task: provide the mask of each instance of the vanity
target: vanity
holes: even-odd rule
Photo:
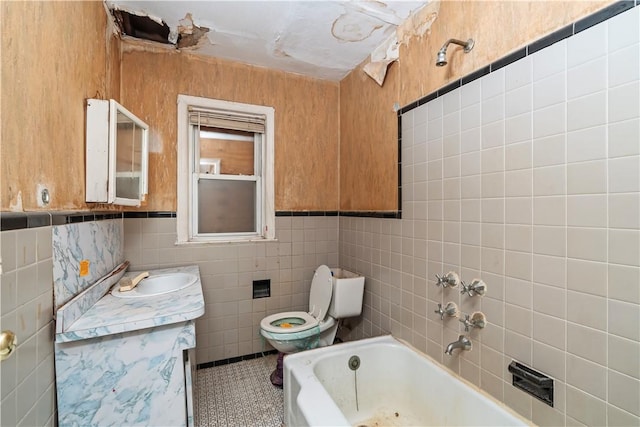
[[[194,424],[193,382],[195,369],[195,319],[204,314],[204,302],[198,265],[150,271],[149,280],[178,273],[183,276],[196,276],[192,283],[160,294],[142,294],[131,297],[117,297],[109,289],[117,280],[97,284],[80,294],[57,312],[55,352],[58,422],[59,426],[82,425],[137,425],[190,426]],[[134,277],[136,272],[128,272],[126,276]]]

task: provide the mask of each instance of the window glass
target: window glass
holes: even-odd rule
[[[239,233],[256,232],[256,181],[218,180],[200,179],[198,183],[198,233]]]
[[[224,174],[229,175],[254,175],[254,146],[255,134],[248,132],[239,131],[215,128],[200,127],[199,134],[200,139],[199,154],[199,165],[200,173]]]

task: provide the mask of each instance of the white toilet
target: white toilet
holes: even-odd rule
[[[274,348],[283,353],[291,353],[312,348],[332,345],[337,332],[339,319],[357,316],[361,314],[364,289],[364,277],[342,269],[331,269],[325,265],[320,265],[315,272],[311,284],[309,300],[309,312],[285,312],[271,315],[264,318],[260,324],[261,334]]]

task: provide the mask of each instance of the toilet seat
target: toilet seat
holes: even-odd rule
[[[274,314],[266,317],[261,321],[261,328],[266,331],[274,333],[290,333],[299,332],[316,326],[319,322],[317,319],[306,312],[299,311],[297,312],[287,312]],[[288,323],[292,325],[288,327],[279,326],[283,323]],[[297,319],[300,323],[296,322]]]
[[[260,325],[263,330],[270,333],[283,334],[301,332],[322,324],[327,315],[333,291],[332,274],[330,269],[326,265],[322,265],[317,268],[311,284],[309,302],[309,312],[301,312],[303,311],[278,313],[266,317],[261,321]]]

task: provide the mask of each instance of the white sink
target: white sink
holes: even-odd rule
[[[197,276],[189,273],[184,273],[178,272],[151,276],[140,281],[136,287],[130,291],[120,292],[118,284],[115,286],[111,292],[114,297],[125,298],[147,297],[160,295],[178,291],[194,284],[198,280]]]

